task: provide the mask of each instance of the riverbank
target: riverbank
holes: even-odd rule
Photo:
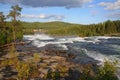
[[[9,53],[5,55],[3,55],[0,59],[0,73],[1,71],[0,78],[2,79],[6,79],[4,80],[10,79],[15,80],[13,79],[22,78],[26,79],[28,78],[36,80],[36,79],[40,79],[45,80],[45,78],[52,76],[52,78],[55,78],[55,74],[60,73],[60,77],[61,77],[67,80],[78,80],[81,76],[81,78],[86,76],[83,75],[87,75],[89,77],[96,78],[93,76],[98,76],[95,74],[99,73],[99,68],[98,63],[99,63],[103,62],[102,65],[104,62],[104,58],[105,60],[106,58],[110,60],[118,59],[119,61],[119,50],[120,38],[118,37],[114,37],[98,36],[81,38],[81,37],[72,36],[66,37],[68,36],[60,37],[55,37],[44,34],[37,34],[33,35],[25,35],[24,38],[25,43],[20,45],[16,46],[16,51],[12,51],[13,49],[11,48]],[[9,74],[5,73],[8,72]],[[19,67],[20,65],[21,67],[21,68]],[[90,72],[85,72],[88,71]]]
[[[46,49],[41,49],[38,53],[38,50],[36,53],[37,47],[36,49],[31,45],[27,43],[27,44],[16,46],[16,51],[11,51],[14,49],[9,49],[11,50],[10,53],[7,54],[0,57],[0,79],[5,80],[21,80],[25,79],[25,80],[29,79],[36,80],[56,79],[58,79],[63,80],[61,79],[70,80],[79,80],[90,79],[90,78],[94,80],[96,77],[94,76],[97,76],[99,70],[99,66],[95,63],[91,62],[89,62],[82,64],[78,63],[82,60],[85,60],[83,59],[78,59],[81,60],[77,62],[73,61],[78,57],[74,54],[68,54],[68,51],[66,50],[54,50],[54,48],[51,48],[52,45],[47,46]],[[113,80],[117,80],[116,78]],[[81,57],[83,57],[82,54]],[[27,53],[26,51],[27,48]],[[112,64],[114,63],[109,63]],[[23,48],[20,48],[21,47]]]
[[[81,73],[84,69],[85,67],[90,66],[95,68],[95,64],[87,63],[89,64],[80,64],[70,61],[76,57],[74,54],[66,54],[68,53],[64,50],[53,50],[49,49],[43,50],[41,49],[39,52],[38,48],[36,48],[29,44],[25,44],[23,45],[16,46],[16,50],[15,52],[11,52],[7,54],[0,57],[0,79],[5,80],[15,80],[20,78],[27,79],[29,76],[29,79],[35,79],[33,80],[39,79],[46,80],[44,79],[49,78],[48,76],[52,74],[53,74],[53,78],[55,77],[54,72],[56,72],[56,70],[59,70],[60,74],[60,78],[61,77],[67,80],[71,80],[73,79],[78,80]],[[32,69],[32,72],[29,71],[29,69]],[[91,72],[91,76],[92,75],[95,73]],[[74,73],[69,73],[69,71],[71,71]],[[48,75],[49,72],[51,72],[52,73]],[[37,53],[36,51],[37,49]],[[29,72],[26,72],[27,71]]]

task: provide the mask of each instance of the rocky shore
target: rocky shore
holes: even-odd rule
[[[96,63],[92,63],[88,61],[90,63],[82,64],[78,63],[81,61],[76,61],[77,57],[77,55],[70,53],[69,54],[67,50],[64,50],[56,49],[56,47],[52,45],[47,45],[47,46],[43,48],[39,48],[35,47],[28,43],[23,44],[18,46],[16,46],[16,51],[14,53],[10,51],[9,53],[0,57],[0,79],[3,80],[20,80],[24,79],[33,80],[46,80],[47,77],[49,80],[49,76],[52,75],[51,79],[55,78],[56,71],[58,72],[59,70],[59,74],[60,80],[78,80],[80,76],[85,69],[86,68],[91,67],[92,70],[93,68],[92,72],[89,73],[92,75],[96,74],[94,72],[95,67],[97,66]],[[18,68],[20,65],[22,69],[22,64],[18,64],[21,63],[23,63],[23,67],[24,69],[25,67],[27,71],[29,67],[31,71],[32,67],[34,69],[30,72],[23,75],[24,71],[23,70],[23,74],[21,70],[21,69]],[[26,68],[27,65],[25,64],[27,64],[30,65]],[[79,60],[83,58],[78,59]],[[20,78],[21,77],[23,78]]]

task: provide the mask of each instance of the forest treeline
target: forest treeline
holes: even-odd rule
[[[109,20],[107,21],[102,23],[96,24],[85,25],[81,25],[75,24],[70,27],[63,27],[56,29],[52,29],[48,31],[48,34],[57,35],[76,35],[81,37],[88,36],[97,36],[112,35],[119,35],[120,31],[120,20],[115,21],[111,21]]]
[[[63,36],[68,35],[75,35],[84,37],[85,36],[97,36],[112,35],[119,35],[120,31],[120,20],[112,21],[108,20],[108,21],[101,23],[95,24],[85,25],[77,24],[73,24],[62,22],[48,22],[44,23],[34,22],[31,23],[27,22],[22,22],[22,24],[24,28],[24,34],[27,34],[34,33],[33,30],[36,29],[42,29],[46,31],[46,33],[53,35],[59,35]]]

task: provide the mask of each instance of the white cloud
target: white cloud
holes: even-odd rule
[[[94,5],[88,5],[89,8],[94,8],[96,6]]]
[[[83,4],[92,2],[94,0],[0,0],[0,3],[14,4],[20,4],[33,7],[63,7],[68,8],[81,7]]]
[[[116,0],[115,2],[103,2],[99,3],[99,5],[105,7],[105,9],[109,10],[113,10],[120,9],[120,0]]]
[[[98,14],[100,12],[97,10],[93,10],[92,12],[91,10],[91,15],[94,16]]]
[[[105,16],[110,19],[120,19],[120,12],[114,12],[110,13],[105,15]]]
[[[34,18],[47,19],[51,19],[52,18],[56,20],[62,20],[66,17],[65,16],[61,15],[55,15],[53,14],[49,15],[45,14],[35,15],[23,14],[19,17],[24,18]]]

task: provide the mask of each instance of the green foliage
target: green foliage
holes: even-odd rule
[[[28,79],[28,78],[30,74],[30,68],[31,70],[30,65],[30,64],[22,62],[18,62],[16,66],[16,70],[18,71],[18,77],[20,80],[27,79]]]
[[[120,21],[118,20],[116,21],[107,21],[103,23],[95,24],[85,25],[75,24],[71,24],[62,22],[58,22],[44,23],[40,23],[36,22],[30,23],[24,22],[22,23],[24,27],[24,34],[29,33],[34,33],[34,31],[32,30],[37,29],[42,29],[46,31],[46,33],[53,35],[72,35],[87,36],[96,36],[110,34],[115,34],[120,33],[119,24],[120,26]]]
[[[8,17],[12,18],[12,23],[11,21],[12,25],[12,31],[14,42],[16,39],[16,30],[17,32],[16,28],[17,30],[16,26],[17,27],[19,23],[18,24],[17,17],[19,16],[22,9],[22,8],[17,5],[11,7],[12,11],[11,9],[8,15]]]
[[[116,76],[117,67],[116,66],[117,62],[116,61],[114,62],[105,61],[103,67],[102,66],[99,70],[99,73],[97,77],[97,80],[118,80],[118,78]]]
[[[11,12],[8,14],[8,17],[11,17],[12,21],[11,19],[11,22],[7,22],[5,21],[6,17],[6,16],[3,15],[3,12],[0,12],[0,45],[4,45],[4,44],[12,42],[14,39],[14,41],[18,39],[21,40],[23,37],[23,31],[22,30],[23,28],[20,21],[17,20],[17,16],[21,15],[20,14],[20,12],[22,8],[21,8],[17,5],[10,7],[13,9],[9,11]]]
[[[105,61],[103,65],[104,66],[101,66],[97,67],[98,71],[93,74],[92,71],[93,71],[91,66],[87,66],[83,67],[82,75],[80,76],[79,80],[118,80],[117,75],[116,77],[117,66],[116,66],[118,62],[116,61],[112,62],[108,61]]]
[[[1,45],[12,42],[14,40],[13,35],[12,29],[11,25],[12,27],[11,23],[7,22],[6,25],[8,27],[2,28],[0,28],[0,45]],[[15,27],[16,40],[22,40],[23,36],[22,27],[20,24],[22,23],[18,22],[17,21],[18,25],[19,26]]]
[[[19,7],[19,5],[14,5],[16,6],[11,6],[12,11],[11,9],[10,12],[8,15],[8,17],[11,17],[13,21],[13,22],[15,25],[14,21],[16,21],[16,17],[19,16],[22,9],[23,8]]]
[[[2,45],[6,43],[6,38],[5,31],[2,29],[0,29],[0,45]]]
[[[18,54],[15,49],[14,44],[12,44],[12,45],[9,49],[9,51],[7,55],[6,53],[7,58],[15,58],[19,55]]]
[[[120,21],[118,20],[116,21],[107,21],[103,23],[95,24],[85,25],[81,25],[75,24],[68,27],[59,27],[55,29],[51,29],[47,31],[48,34],[55,35],[75,35],[83,37],[86,36],[100,36],[107,35],[120,34],[120,26],[119,28],[120,24]]]
[[[40,60],[40,55],[38,53],[34,53],[33,56],[32,62],[35,61],[33,62],[38,63]]]
[[[14,65],[15,67],[18,61],[18,58],[10,58],[12,59],[7,59],[0,62],[0,67],[4,67],[10,65]]]
[[[3,12],[0,12],[0,45],[3,44],[7,43],[6,42],[6,32],[5,29],[6,31],[5,26],[5,19],[6,19],[4,15],[3,16]]]

